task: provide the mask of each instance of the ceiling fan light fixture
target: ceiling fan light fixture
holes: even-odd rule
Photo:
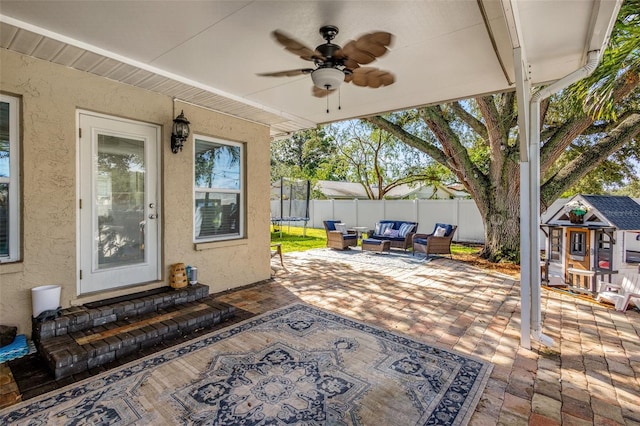
[[[311,75],[312,80],[315,86],[321,89],[332,90],[337,89],[341,84],[344,80],[345,76],[344,72],[336,68],[327,67],[314,70]]]

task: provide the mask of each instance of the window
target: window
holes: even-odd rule
[[[607,234],[602,230],[596,230],[596,253],[597,265],[598,269],[611,271],[614,268],[611,262],[613,251],[612,239],[611,235]]]
[[[243,144],[236,143],[195,135],[194,182],[195,191],[194,196],[195,207],[194,228],[194,241],[200,242],[239,238],[243,237],[244,208],[243,156]]]
[[[563,228],[551,228],[549,236],[550,242],[550,253],[549,260],[555,262],[561,261],[562,245],[562,240]]]
[[[586,251],[587,243],[586,239],[587,237],[587,233],[582,231],[571,231],[569,235],[570,235],[570,255],[581,256],[586,255]]]
[[[19,178],[20,174],[19,167],[19,115],[18,107],[19,103],[18,98],[0,95],[0,262],[12,262],[20,259],[20,217]]]

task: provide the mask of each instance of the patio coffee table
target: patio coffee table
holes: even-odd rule
[[[362,251],[372,251],[380,253],[385,252],[390,253],[390,241],[386,240],[368,239],[364,239],[362,242]]]
[[[355,231],[356,231],[358,240],[360,243],[363,239],[363,233],[368,232],[369,232],[369,227],[363,226],[358,226],[350,228],[352,229]]]

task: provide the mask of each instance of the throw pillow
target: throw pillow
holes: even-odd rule
[[[435,234],[435,230],[439,227],[441,227],[445,228],[445,235],[443,236],[449,236],[453,229],[453,226],[449,224],[436,223],[434,227],[434,231],[433,231]]]
[[[383,235],[387,237],[394,238],[400,237],[399,236],[399,232],[398,230],[388,229],[386,229]]]
[[[374,234],[377,235],[384,235],[385,231],[388,229],[392,229],[393,225],[393,223],[376,223],[375,228],[375,230]]]
[[[341,232],[343,234],[347,234],[347,225],[344,223],[335,223],[334,225],[337,231]]]
[[[409,223],[403,223],[400,227],[399,229],[398,236],[403,238],[406,237],[409,232],[413,229],[414,225],[415,224]]]
[[[434,232],[434,236],[437,237],[444,237],[446,232],[446,228],[441,227],[437,227],[436,231]]]

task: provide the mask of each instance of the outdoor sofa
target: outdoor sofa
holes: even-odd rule
[[[409,221],[380,220],[380,222],[376,223],[375,228],[367,233],[368,239],[385,240],[390,241],[390,248],[400,248],[406,251],[412,244],[412,238],[418,227],[418,223]]]

